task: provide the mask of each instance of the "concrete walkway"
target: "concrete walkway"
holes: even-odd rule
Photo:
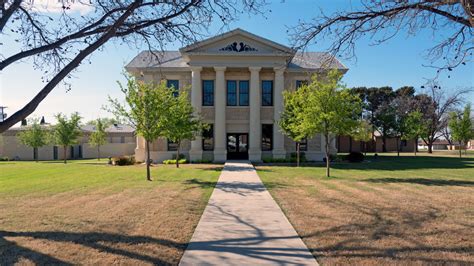
[[[254,168],[249,162],[227,162],[220,176],[216,187],[196,229],[190,243],[181,260],[179,265],[261,265],[265,264],[278,265],[317,265],[316,261],[276,203],[263,185]]]

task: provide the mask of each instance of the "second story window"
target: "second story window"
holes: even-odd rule
[[[176,98],[179,94],[179,80],[167,80],[167,87],[174,90],[173,93],[173,94]]]
[[[272,106],[273,104],[273,81],[269,80],[266,80],[262,81],[262,98],[261,96],[262,102],[262,106]]]
[[[249,104],[249,81],[239,81],[239,105],[242,106],[248,106]]]
[[[227,83],[227,106],[236,106],[237,104],[237,81],[233,80],[228,80]]]
[[[203,80],[202,89],[203,89],[202,98],[203,102],[202,103],[203,106],[213,106],[214,104],[214,81],[212,80]]]

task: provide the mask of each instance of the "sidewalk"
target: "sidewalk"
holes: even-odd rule
[[[264,186],[250,162],[230,162],[226,163],[211,197],[191,240],[181,260],[179,265],[260,265],[264,264],[283,265],[317,265],[316,261]]]

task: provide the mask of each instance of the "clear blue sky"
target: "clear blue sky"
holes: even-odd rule
[[[413,86],[418,89],[426,82],[425,78],[432,78],[435,74],[435,70],[421,66],[428,63],[422,55],[433,43],[431,32],[422,32],[413,38],[403,34],[385,44],[377,46],[369,46],[369,40],[363,40],[358,43],[357,54],[357,60],[341,60],[350,70],[343,79],[349,87],[358,86],[390,86],[397,88],[406,85]],[[87,120],[111,115],[101,109],[102,105],[106,104],[108,94],[114,98],[121,98],[121,94],[117,85],[116,80],[123,80],[122,73],[123,67],[140,51],[112,43],[107,45],[103,51],[96,52],[92,57],[92,64],[84,64],[75,72],[71,91],[67,92],[63,86],[58,86],[41,104],[33,115],[38,117],[45,116],[48,121],[53,121],[53,114],[60,112],[67,113],[77,111]],[[327,14],[335,10],[351,8],[350,1],[342,0],[307,1],[301,0],[292,0],[283,2],[273,1],[270,7],[272,12],[267,14],[267,19],[260,16],[242,16],[240,20],[230,25],[229,30],[238,27],[253,33],[288,46],[289,42],[286,32],[287,28],[296,25],[299,19],[309,19],[319,12],[319,8],[323,9]],[[17,110],[36,94],[42,86],[40,72],[33,69],[31,63],[27,61],[10,67],[1,74],[0,105],[8,105],[7,113],[12,113]],[[447,74],[440,77],[439,81],[445,88],[454,89],[464,87],[474,87],[474,64],[470,63],[451,72],[451,78],[447,79]],[[4,45],[2,53],[7,54],[14,52],[13,46]],[[169,45],[169,50],[177,50],[182,46],[179,42]],[[307,50],[314,51],[324,50],[324,46],[313,46]],[[210,28],[210,35],[217,33],[218,25]],[[468,101],[474,102],[474,95],[469,95]]]

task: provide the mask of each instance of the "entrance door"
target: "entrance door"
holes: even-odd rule
[[[248,159],[248,134],[246,133],[231,133],[227,134],[227,159],[232,160],[232,159],[239,160],[244,160]]]

